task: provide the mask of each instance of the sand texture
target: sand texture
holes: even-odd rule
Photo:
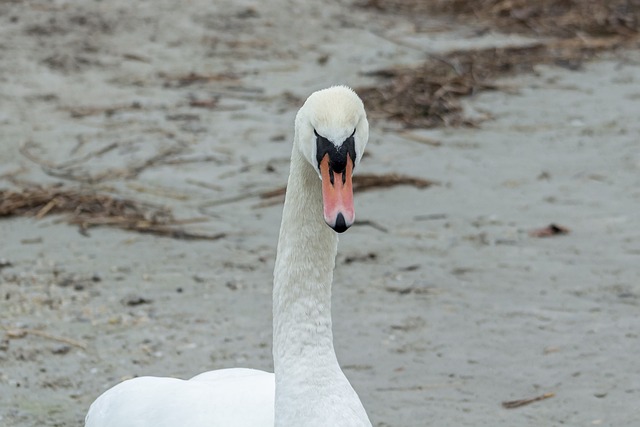
[[[39,185],[133,200],[144,210],[139,223],[160,218],[185,234],[163,235],[115,227],[69,224],[68,212],[50,216],[43,210],[0,219],[0,421],[2,427],[80,426],[92,400],[122,379],[145,375],[188,377],[207,370],[238,366],[271,370],[271,284],[282,198],[261,196],[286,184],[295,113],[309,92],[340,82],[357,88],[381,84],[371,71],[421,63],[428,54],[441,55],[452,50],[525,45],[536,41],[528,35],[503,35],[433,16],[416,25],[402,15],[355,6],[352,2],[270,1],[0,1],[0,189],[15,191]],[[399,174],[435,183],[421,188],[411,183],[355,193],[357,224],[340,238],[333,298],[335,347],[341,364],[377,427],[470,426],[640,426],[640,52],[623,48],[577,67],[544,65],[494,81],[498,87],[461,100],[465,115],[478,126],[414,128],[373,115],[367,154],[356,173],[378,175]],[[501,403],[547,395],[545,399],[512,409]],[[540,230],[553,223],[569,232],[540,238]]]

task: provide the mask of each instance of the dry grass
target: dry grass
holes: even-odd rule
[[[491,0],[477,1],[453,0],[436,2],[441,11],[477,17],[483,20],[491,22],[494,27],[505,32],[521,32],[567,38],[583,35],[595,37],[619,35],[625,36],[638,33],[640,29],[640,0]]]
[[[484,90],[492,90],[497,88],[494,82],[497,78],[512,74],[533,71],[537,64],[553,64],[573,69],[578,68],[583,61],[590,58],[602,49],[610,48],[619,42],[615,39],[593,40],[562,39],[552,43],[540,43],[524,47],[462,51],[456,51],[437,59],[433,59],[416,68],[407,67],[388,70],[381,70],[377,74],[386,80],[380,85],[362,88],[358,90],[371,115],[399,121],[407,127],[467,126],[476,124],[464,117],[460,100],[464,97],[469,96]]]
[[[118,198],[104,194],[63,188],[59,186],[30,186],[19,191],[7,190],[0,190],[0,217],[27,216],[39,219],[49,215],[63,215],[68,223],[78,225],[83,233],[90,228],[98,226],[108,226],[143,233],[147,233],[167,237],[192,240],[214,240],[225,236],[222,234],[210,235],[190,233],[178,227],[195,220],[176,220],[167,209],[159,208],[126,199]]]
[[[527,31],[557,38],[545,39],[531,46],[480,50],[458,51],[439,57],[432,57],[421,66],[382,70],[373,74],[381,78],[380,84],[358,89],[371,115],[398,121],[407,127],[463,126],[476,124],[464,117],[460,99],[485,90],[496,89],[495,79],[511,74],[533,71],[537,64],[551,64],[573,69],[579,68],[583,61],[590,59],[599,52],[631,44],[637,41],[640,30],[640,0],[617,1],[595,0],[492,0],[476,1],[460,0],[438,1],[402,0],[370,0],[365,6],[387,11],[410,13],[413,18],[423,13],[450,13],[458,19],[479,21],[502,31]]]
[[[640,30],[640,0],[470,0],[369,0],[362,5],[387,12],[397,12],[409,14],[414,16],[427,13],[438,13],[450,15],[460,20],[473,19],[474,23],[483,23],[504,32],[517,32],[566,38],[578,35],[603,36],[639,34]]]

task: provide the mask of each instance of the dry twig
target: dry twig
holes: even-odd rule
[[[530,231],[529,234],[532,237],[542,238],[569,234],[570,230],[563,226],[552,223],[548,225],[548,226]]]
[[[405,176],[391,173],[379,175],[373,174],[361,174],[353,176],[353,191],[362,192],[382,188],[387,188],[400,185],[408,185],[423,189],[438,183],[436,182],[416,177]],[[260,198],[267,199],[284,196],[286,192],[286,187],[281,187],[276,189],[263,192],[259,194]]]
[[[9,328],[2,326],[6,333],[9,338],[21,338],[29,334],[56,341],[71,345],[82,349],[86,351],[86,344],[76,340],[70,338],[59,336],[53,335],[43,331],[35,329],[17,328]]]
[[[39,165],[46,174],[55,177],[89,184],[93,184],[107,180],[120,179],[129,179],[134,178],[147,169],[153,167],[166,164],[186,162],[180,159],[171,158],[182,153],[185,149],[185,144],[180,144],[168,147],[162,150],[146,160],[131,165],[125,168],[118,168],[108,169],[99,173],[91,174],[78,167],[78,165],[92,158],[101,156],[117,147],[117,143],[110,144],[98,150],[81,157],[56,164],[38,156],[31,151],[36,144],[28,140],[20,146],[20,150],[21,154],[31,161]],[[209,161],[213,158],[204,158],[197,161]]]
[[[517,400],[510,401],[506,401],[502,402],[502,406],[507,409],[512,409],[517,408],[528,405],[532,403],[554,397],[556,393],[550,392],[536,397]]]
[[[437,183],[421,178],[395,174],[390,174],[377,175],[371,174],[361,174],[353,176],[353,187],[354,191],[361,192],[382,188],[387,188],[402,185],[409,185],[420,189],[427,188]]]

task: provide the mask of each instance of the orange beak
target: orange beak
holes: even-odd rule
[[[326,154],[320,164],[320,169],[322,181],[323,209],[324,218],[327,224],[337,232],[341,233],[347,230],[353,223],[355,219],[355,214],[353,200],[352,180],[353,162],[347,154],[347,164],[345,170],[341,173],[334,172],[330,167],[329,155]]]

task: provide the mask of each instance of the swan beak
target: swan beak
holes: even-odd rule
[[[337,232],[341,233],[345,231],[354,223],[355,215],[353,199],[352,180],[353,162],[348,154],[347,157],[346,167],[341,174],[331,169],[329,154],[326,154],[320,164],[320,168],[322,183],[323,206],[324,206],[323,212],[326,223]]]

